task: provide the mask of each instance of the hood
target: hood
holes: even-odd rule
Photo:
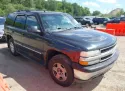
[[[116,43],[116,38],[114,36],[101,32],[100,32],[96,30],[85,29],[83,28],[84,29],[70,30],[60,32],[52,33],[52,36],[56,37],[57,40],[60,40],[76,47],[84,49],[86,51],[94,50],[99,49],[113,45]]]

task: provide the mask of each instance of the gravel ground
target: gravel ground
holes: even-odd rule
[[[120,56],[119,58],[112,69],[103,76],[97,78],[91,81],[85,82],[80,84],[76,83],[69,87],[65,88],[58,85],[52,80],[48,72],[44,67],[37,63],[33,61],[31,61],[21,56],[17,56],[17,57],[12,56],[7,47],[6,43],[0,43],[0,73],[2,73],[4,77],[4,78],[9,85],[11,91],[125,91],[125,60],[124,56],[125,52],[125,47],[124,45],[125,41],[125,37],[117,37],[118,39],[118,47],[120,52]]]

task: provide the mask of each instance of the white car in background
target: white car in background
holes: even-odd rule
[[[84,18],[85,20],[91,22],[89,23],[93,23],[93,18],[95,18],[95,16],[84,16]]]
[[[0,17],[0,42],[1,40],[4,41],[5,40],[4,33],[4,26],[5,18],[4,17]]]

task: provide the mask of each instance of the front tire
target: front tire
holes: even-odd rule
[[[11,53],[15,56],[19,55],[18,54],[16,50],[16,48],[13,40],[12,37],[9,41],[8,45]]]
[[[49,61],[49,68],[48,66],[50,74],[53,80],[58,84],[62,86],[66,87],[70,86],[73,82],[74,81],[74,77],[73,70],[70,65],[70,60],[64,55],[60,54],[55,56]]]

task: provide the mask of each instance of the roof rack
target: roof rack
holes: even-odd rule
[[[18,12],[30,12],[30,10],[17,10],[19,11],[15,11]]]

